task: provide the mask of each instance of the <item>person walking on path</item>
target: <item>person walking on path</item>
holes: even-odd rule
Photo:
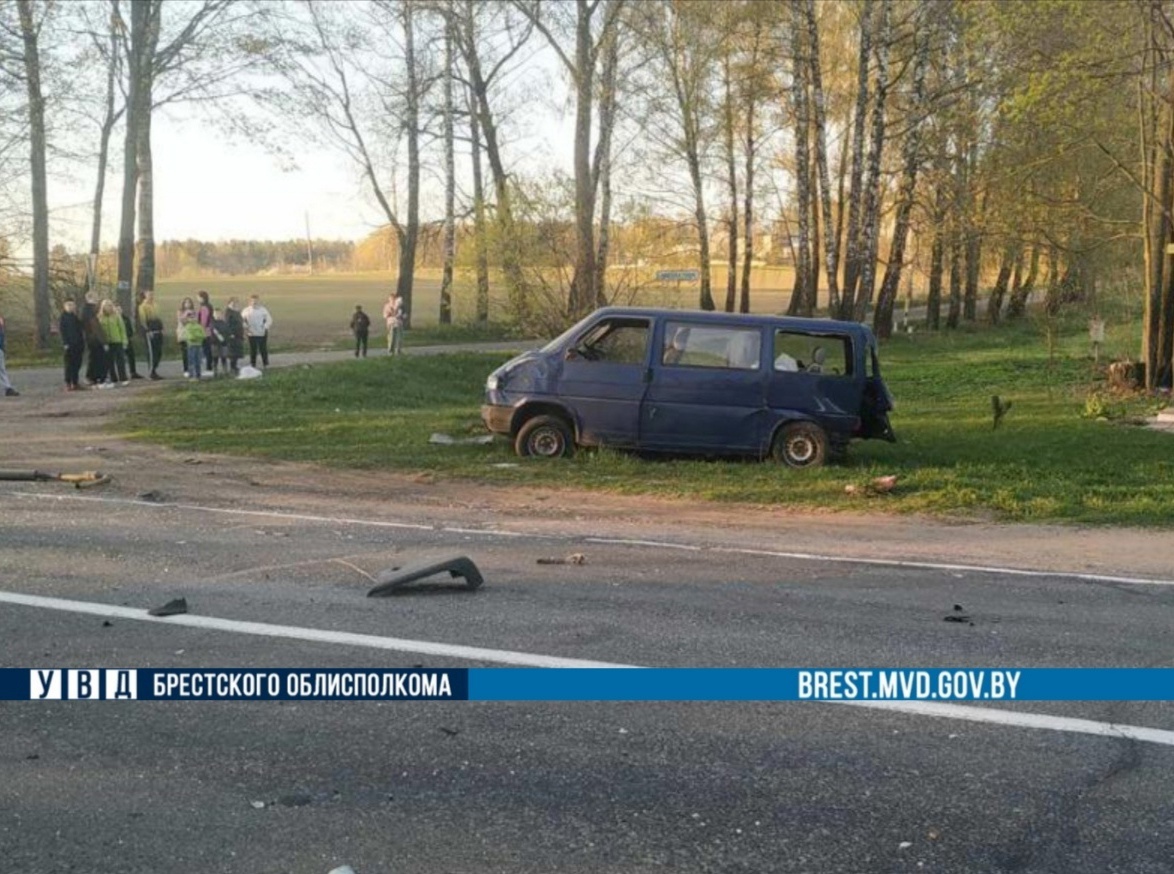
[[[237,299],[232,296],[225,305],[224,318],[227,329],[227,349],[230,371],[235,375],[239,370],[238,362],[243,355],[244,337],[244,323]]]
[[[370,318],[362,309],[362,305],[356,305],[351,321],[350,326],[355,338],[355,358],[360,357],[360,350],[363,358],[367,357],[369,332],[370,328]]]
[[[251,295],[249,304],[241,313],[246,329],[249,341],[250,363],[252,367],[256,368],[259,354],[264,368],[269,366],[267,345],[268,333],[273,323],[272,317],[266,307],[260,303],[259,295]]]
[[[153,291],[145,291],[138,309],[138,316],[141,329],[144,334],[149,370],[149,378],[153,380],[161,379],[157,371],[161,358],[163,346],[164,325],[155,302],[155,296]]]
[[[117,311],[113,301],[107,299],[102,302],[100,310],[100,323],[107,342],[106,357],[108,368],[106,385],[129,385],[126,363],[125,348],[127,338],[123,318]]]
[[[0,392],[6,397],[12,397],[19,396],[19,393],[12,385],[7,374],[6,366],[5,341],[5,323],[2,314],[0,314]]]
[[[393,291],[383,308],[383,316],[386,322],[388,343],[387,349],[389,354],[398,355],[402,353],[404,319],[403,298]]]
[[[59,322],[59,334],[64,348],[64,378],[66,391],[77,391],[80,387],[80,374],[85,348],[85,337],[81,321],[76,311],[76,303],[72,300],[65,300]]]
[[[107,368],[105,353],[106,340],[102,331],[97,294],[91,291],[86,293],[80,317],[82,323],[87,352],[86,381],[89,386],[96,386],[105,379]]]

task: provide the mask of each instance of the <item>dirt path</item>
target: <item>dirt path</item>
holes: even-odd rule
[[[309,465],[180,452],[119,437],[110,431],[111,413],[132,396],[169,385],[137,382],[127,389],[65,393],[43,378],[25,380],[20,398],[0,399],[0,469],[101,470],[114,476],[113,484],[85,494],[110,498],[136,498],[355,518],[359,517],[576,535],[657,540],[853,557],[990,565],[1111,574],[1174,577],[1174,537],[1170,532],[1049,525],[1009,525],[878,514],[824,514],[777,508],[588,493],[564,489],[505,488],[394,473],[332,471]],[[16,491],[74,495],[73,489],[61,484],[0,483],[0,494]],[[26,369],[18,377],[37,373]]]

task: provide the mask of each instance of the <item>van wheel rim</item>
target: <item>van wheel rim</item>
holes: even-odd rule
[[[554,457],[560,454],[562,449],[562,438],[554,429],[543,428],[536,431],[530,436],[530,448],[533,455],[544,457]]]
[[[790,459],[797,464],[805,464],[810,462],[815,455],[815,442],[806,436],[797,436],[788,441],[787,446],[787,453]]]

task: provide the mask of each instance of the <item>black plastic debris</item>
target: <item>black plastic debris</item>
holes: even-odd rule
[[[185,598],[178,598],[167,602],[161,606],[150,609],[148,612],[150,616],[161,617],[184,614],[188,613],[188,607]]]
[[[368,592],[368,597],[381,597],[389,595],[405,585],[434,575],[447,572],[451,578],[463,578],[468,589],[477,589],[484,581],[482,575],[471,559],[462,555],[451,555],[443,557],[426,559],[402,567],[385,570],[375,576],[376,586]]]
[[[968,615],[956,613],[943,617],[943,621],[954,623],[971,623],[971,619]]]

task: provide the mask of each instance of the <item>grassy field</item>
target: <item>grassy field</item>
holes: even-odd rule
[[[917,511],[1010,520],[1042,520],[1167,526],[1174,522],[1174,436],[1113,422],[1082,417],[1098,382],[1087,353],[1083,322],[1073,320],[1049,348],[1031,322],[995,330],[902,336],[884,345],[884,374],[898,401],[893,421],[900,443],[855,443],[847,463],[799,473],[767,463],[682,460],[647,461],[614,451],[583,452],[573,459],[550,462],[516,459],[502,440],[491,446],[433,446],[427,440],[434,431],[463,436],[483,433],[478,414],[484,377],[503,357],[465,354],[430,358],[386,358],[273,372],[260,381],[176,386],[146,398],[120,424],[130,435],[190,450],[247,454],[357,468],[418,471],[503,484],[567,486],[714,500],[850,510]],[[895,493],[874,499],[848,496],[844,488],[887,473],[900,475]],[[989,403],[993,393],[1015,404],[1001,428],[993,430]],[[1110,336],[1110,347],[1135,348],[1134,328],[1123,327]],[[1110,400],[1108,412],[1144,412],[1145,401]]]
[[[185,296],[195,298],[198,291],[207,290],[216,306],[235,296],[244,304],[250,294],[259,294],[275,319],[270,345],[274,351],[344,349],[352,342],[348,324],[356,304],[361,304],[372,318],[372,344],[378,346],[385,333],[380,315],[382,306],[395,283],[394,272],[164,279],[157,284],[157,299],[164,314],[174,313]],[[458,275],[453,291],[453,327],[439,327],[440,271],[423,269],[417,273],[412,310],[413,328],[404,336],[407,345],[501,339],[504,335],[505,305],[501,296],[490,295],[490,326],[475,326],[475,291],[469,277]],[[15,366],[56,363],[60,353],[55,349],[39,354],[32,349],[32,317],[31,292],[13,287],[6,293],[0,287],[0,310],[8,319],[10,336],[9,362]],[[780,312],[786,309],[790,294],[790,271],[784,267],[758,270],[752,300],[754,312]],[[639,301],[647,305],[696,307],[697,286],[684,284],[646,288]],[[714,294],[720,294],[715,279]]]

